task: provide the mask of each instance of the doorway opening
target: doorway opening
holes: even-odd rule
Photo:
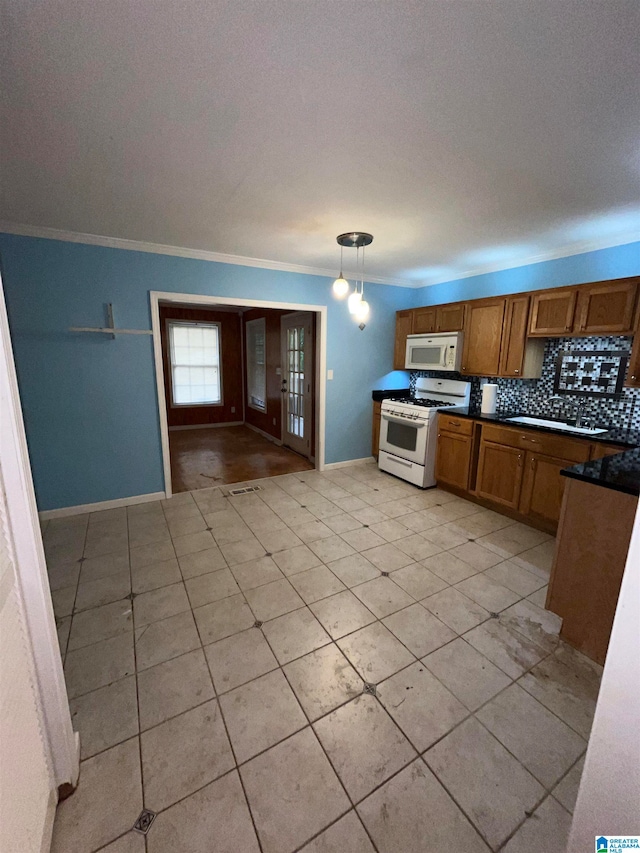
[[[166,495],[324,467],[324,419],[326,347],[326,307],[230,298],[151,292],[151,308]]]

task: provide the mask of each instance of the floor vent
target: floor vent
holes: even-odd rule
[[[261,486],[254,485],[241,488],[233,489],[229,489],[229,495],[236,496],[250,493],[255,492],[262,490]]]

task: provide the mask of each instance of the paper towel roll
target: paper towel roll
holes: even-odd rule
[[[497,392],[498,386],[496,384],[486,383],[482,389],[482,395],[481,410],[482,414],[493,414],[496,412],[497,398]]]

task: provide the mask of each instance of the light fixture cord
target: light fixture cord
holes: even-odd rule
[[[365,247],[363,244],[362,251],[362,259],[361,282],[361,292],[362,300],[364,300],[364,278],[365,256]]]
[[[340,273],[339,277],[340,279],[344,278],[343,273],[343,248],[344,248],[341,244],[341,254],[340,269]]]

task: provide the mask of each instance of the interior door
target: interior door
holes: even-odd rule
[[[281,319],[281,333],[282,397],[283,402],[282,423],[282,442],[286,446],[307,458],[311,456],[313,356],[312,315],[309,311],[285,315]]]

